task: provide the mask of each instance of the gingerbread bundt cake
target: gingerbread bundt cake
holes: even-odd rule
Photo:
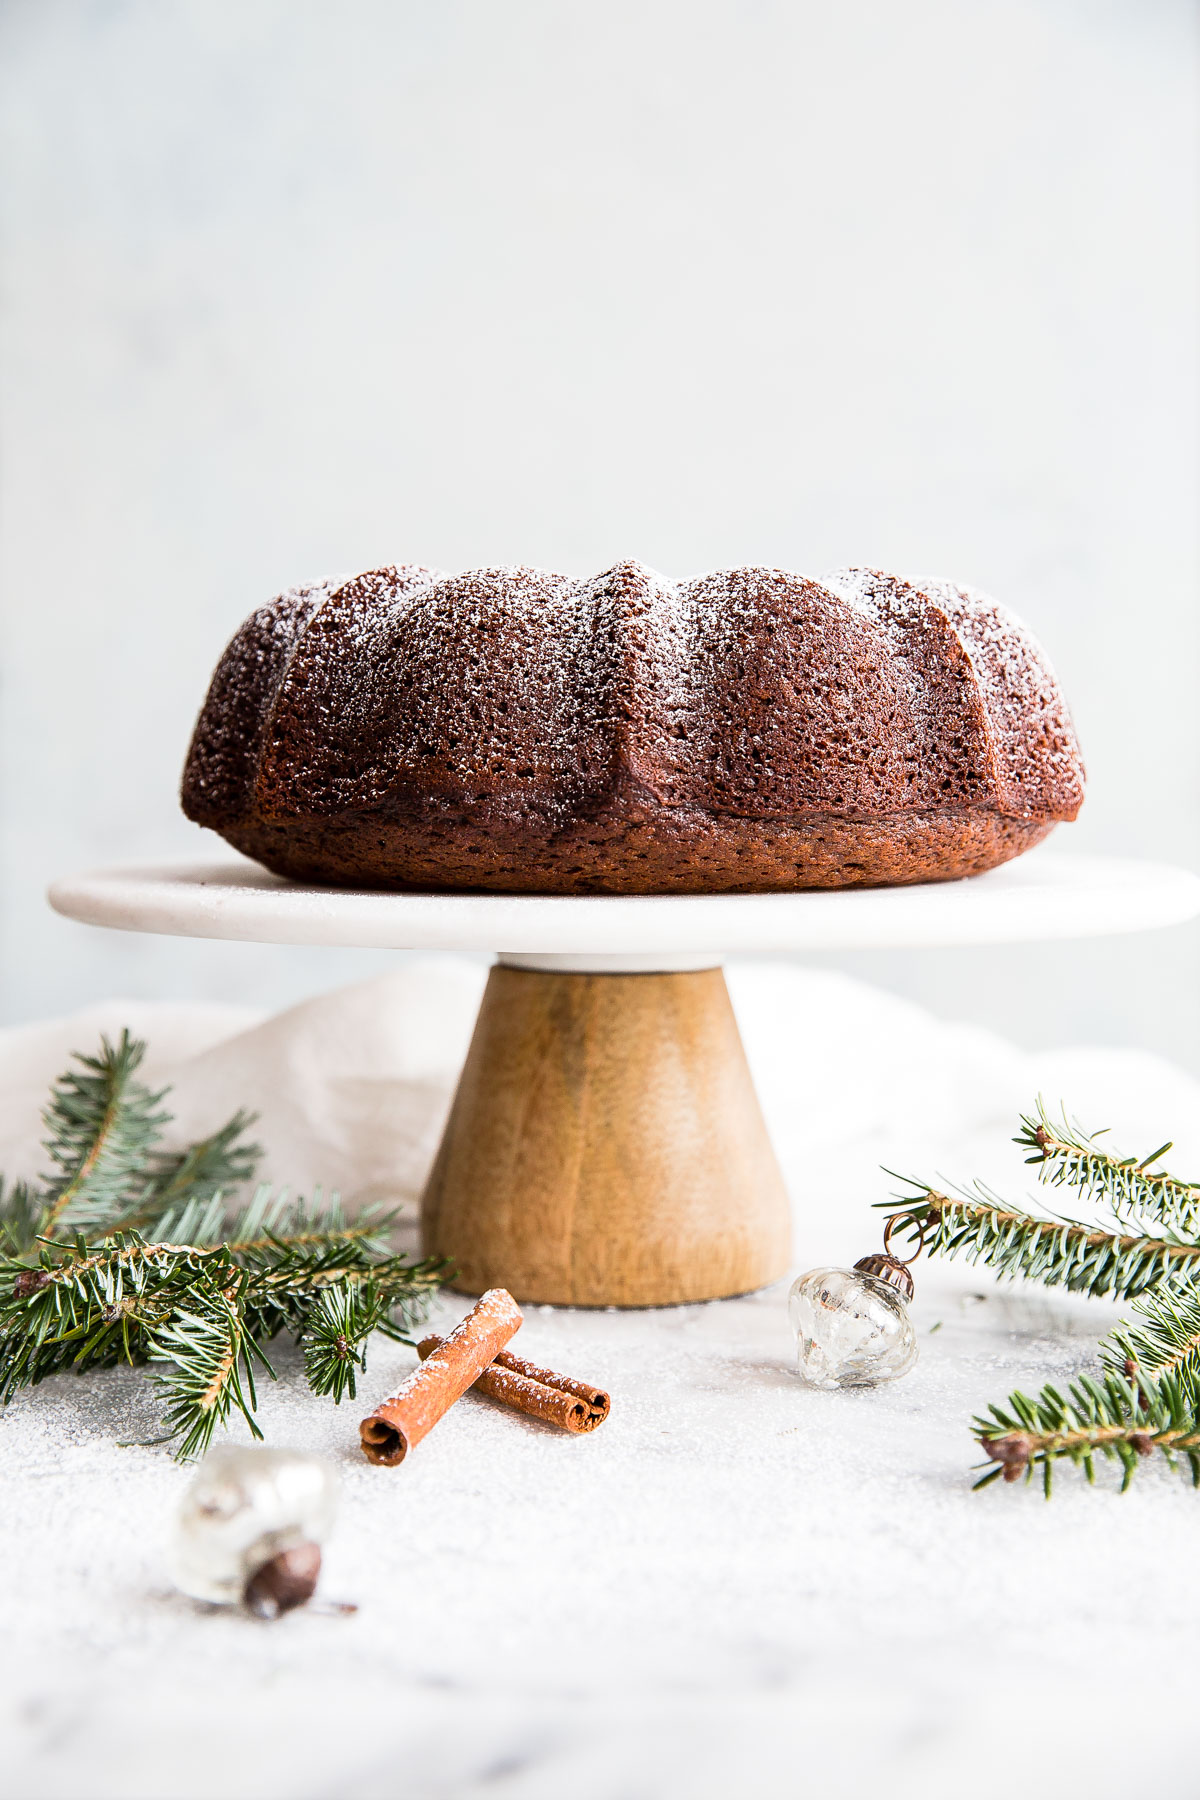
[[[1078,811],[1083,795],[1083,765],[1064,701],[1042,649],[1013,615],[974,590],[855,569],[818,581],[776,569],[742,568],[672,583],[633,562],[584,581],[526,568],[477,570],[453,576],[411,565],[287,592],[248,618],[219,662],[190,748],[182,788],[185,813],[280,875],[343,886],[464,888],[551,893],[754,892],[952,879],[985,870],[1020,854]]]

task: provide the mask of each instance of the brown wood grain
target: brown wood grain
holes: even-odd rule
[[[629,975],[532,972],[493,968],[447,1126],[422,1199],[424,1250],[449,1257],[458,1265],[454,1286],[470,1294],[501,1284],[520,1300],[594,1306],[667,1304],[749,1291],[783,1275],[789,1259],[789,1207],[752,1084],[721,971]]]

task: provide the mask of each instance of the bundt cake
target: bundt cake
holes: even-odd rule
[[[1045,653],[1012,614],[974,590],[855,568],[820,581],[776,569],[745,567],[673,583],[631,561],[585,581],[527,568],[473,570],[456,576],[413,565],[287,591],[245,621],[218,665],[188,753],[182,796],[185,813],[276,873],[306,881],[372,888],[463,888],[550,893],[752,892],[918,882],[972,875],[1017,856],[1079,810],[1084,772],[1069,716]]]

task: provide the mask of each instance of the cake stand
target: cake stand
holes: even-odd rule
[[[694,1301],[752,1290],[785,1274],[790,1250],[789,1206],[760,1112],[721,971],[721,953],[977,945],[1094,936],[1171,925],[1200,914],[1200,877],[1163,865],[1038,852],[969,880],[909,887],[741,896],[554,897],[453,893],[381,893],[308,887],[278,879],[250,861],[96,871],[57,882],[48,896],[58,912],[93,925],[170,934],[279,943],[427,950],[501,950],[491,973],[447,1125],[421,1201],[424,1250],[451,1258],[460,1292],[505,1285],[519,1300],[593,1306],[637,1306]]]

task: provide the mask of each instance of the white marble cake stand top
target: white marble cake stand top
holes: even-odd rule
[[[303,885],[278,878],[249,860],[107,869],[66,877],[49,888],[50,904],[61,913],[93,925],[158,933],[278,943],[407,949],[500,950],[505,962],[535,968],[623,970],[713,967],[723,953],[975,945],[1097,936],[1173,925],[1200,914],[1200,877],[1172,866],[1117,858],[1070,855],[1039,850],[996,870],[964,880],[902,887],[760,895],[560,897],[467,893],[349,891]]]

